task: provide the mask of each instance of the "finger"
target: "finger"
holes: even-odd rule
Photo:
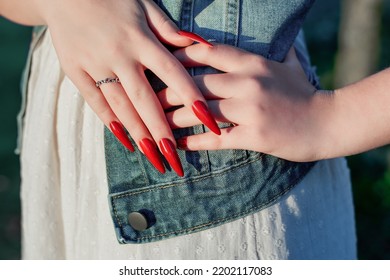
[[[145,125],[156,142],[163,138],[168,138],[174,142],[174,138],[172,132],[169,128],[163,111],[159,102],[145,76],[141,70],[134,70],[128,69],[126,74],[118,74],[124,91],[124,95],[117,95],[118,100],[114,106],[123,109],[125,112],[129,106],[132,106],[137,115],[137,121],[142,121]],[[135,116],[128,116],[129,118],[133,118]],[[127,101],[123,100],[121,99],[126,99]]]
[[[153,72],[169,87],[179,96],[185,106],[192,109],[196,116],[211,130],[218,135],[220,130],[214,118],[211,114],[207,107],[205,99],[188,73],[178,60],[175,57],[159,44],[145,43],[143,54],[149,54],[147,55],[141,55],[140,62]]]
[[[174,51],[173,54],[185,67],[195,67],[207,65],[224,72],[236,72],[242,69],[246,65],[246,61],[253,60],[255,56],[261,59],[261,56],[256,56],[250,53],[232,46],[220,44],[214,44],[213,48],[205,48],[198,44]]]
[[[115,113],[118,119],[122,120],[123,124],[129,132],[132,138],[137,142],[141,139],[145,137],[152,137],[141,119],[120,83],[108,83],[100,85],[100,89],[107,101],[109,105]]]
[[[236,94],[239,89],[237,87],[239,81],[239,77],[232,75],[228,73],[220,74],[199,75],[192,78],[206,100],[228,99],[232,97]],[[170,87],[165,89],[157,93],[157,95],[164,110],[176,106],[184,105],[181,100]]]
[[[207,150],[239,149],[246,149],[250,148],[250,137],[245,137],[247,134],[247,127],[235,126],[221,129],[221,136],[216,136],[215,134],[208,132],[201,134],[194,135],[181,138],[180,137],[177,141],[179,149],[190,151]]]
[[[208,101],[208,105],[213,114],[216,118],[218,122],[224,122],[237,124],[241,124],[245,119],[246,114],[243,114],[238,108],[244,106],[244,102],[228,100],[216,100],[212,101]],[[200,121],[186,108],[184,107],[167,113],[166,115],[168,122],[172,129],[191,127],[200,124]]]
[[[100,119],[112,132],[124,146],[132,152],[135,150],[131,142],[127,136],[125,131],[122,125],[105,98],[101,91],[96,87],[95,82],[86,72],[82,71],[70,71],[75,75],[69,75],[69,77],[79,90],[84,99],[87,103]]]
[[[179,176],[184,176],[184,174],[182,166],[176,150],[176,142],[160,104],[156,96],[146,78],[142,70],[134,71],[128,70],[125,75],[118,75],[128,98],[139,116],[137,120],[144,123],[155,142],[158,143],[159,149],[172,167]],[[132,124],[131,131],[135,130]],[[127,118],[132,118],[128,114]]]
[[[143,0],[144,1],[139,1],[146,15],[149,26],[157,38],[163,43],[179,47],[183,47],[191,45],[194,41],[184,36],[179,35],[179,29],[176,25],[153,1]]]
[[[158,171],[165,173],[164,165],[158,152],[157,146],[150,133],[132,104],[120,83],[102,84],[100,87],[109,105],[115,112],[117,116],[122,122],[127,129],[134,140],[137,144],[141,151]]]

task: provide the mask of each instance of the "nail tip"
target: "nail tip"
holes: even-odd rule
[[[177,33],[182,36],[186,37],[193,41],[200,43],[202,43],[210,47],[213,47],[214,45],[199,35],[195,33],[183,30],[179,30]]]
[[[184,177],[184,172],[181,168],[180,170],[175,170],[175,171],[179,177]]]
[[[148,160],[154,167],[156,169],[163,175],[166,171],[163,162],[157,150],[157,146],[156,146],[155,142],[147,138],[143,138],[139,143],[139,146]]]
[[[206,105],[203,101],[199,100],[198,100],[193,103],[193,110],[198,119],[202,121],[203,124],[207,127],[213,132],[218,135],[221,135],[221,132],[216,121],[212,115],[211,114]]]
[[[177,153],[174,145],[170,139],[165,138],[160,140],[159,146],[162,153],[169,163],[174,171],[181,177],[185,176],[184,175],[183,168],[179,157]]]
[[[156,169],[157,170],[162,174],[165,174],[166,172],[165,167],[162,165],[157,165],[153,163],[152,163],[153,165]]]
[[[133,153],[134,151],[135,153],[135,151],[134,147],[130,146],[132,147],[127,147],[128,150]]]

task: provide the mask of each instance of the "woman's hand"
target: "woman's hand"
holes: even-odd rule
[[[144,69],[149,69],[171,88],[186,107],[191,108],[201,121],[216,132],[220,133],[218,126],[208,111],[205,99],[192,79],[178,60],[164,47],[162,43],[183,47],[194,43],[191,34],[181,33],[175,25],[159,8],[152,0],[131,1],[127,0],[36,0],[40,6],[41,16],[49,28],[52,39],[64,71],[80,91],[86,101],[105,124],[130,151],[134,149],[123,128],[122,123],[142,151],[160,172],[164,173],[165,169],[157,151],[157,142],[161,151],[179,175],[184,175],[176,153],[175,140],[160,103],[144,74]],[[94,84],[107,78],[112,79],[107,83]],[[208,48],[206,42],[201,47]]]
[[[310,161],[320,159],[326,156],[321,146],[326,132],[326,117],[332,110],[332,95],[323,91],[317,91],[307,80],[293,49],[292,48],[283,63],[278,63],[227,45],[216,45],[212,48],[205,48],[195,45],[177,51],[173,54],[187,67],[194,67],[208,65],[224,72],[220,74],[201,75],[194,77],[194,81],[201,90],[208,101],[209,107],[219,122],[227,122],[235,125],[222,130],[222,135],[218,137],[211,133],[200,134],[183,138],[178,140],[179,147],[188,150],[247,149],[269,154],[294,161]],[[200,123],[187,108],[183,107],[173,111],[168,110],[167,118],[172,128],[189,127]],[[174,94],[174,90],[169,87],[158,94],[164,109],[169,109],[173,106],[183,105]]]

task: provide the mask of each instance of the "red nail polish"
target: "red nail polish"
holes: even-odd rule
[[[177,142],[177,144],[178,148],[182,150],[186,150],[188,148],[187,143],[187,137],[184,137],[176,140]]]
[[[134,152],[134,148],[126,133],[122,124],[118,122],[114,121],[110,123],[110,128],[112,132],[125,147],[132,152]]]
[[[180,35],[188,38],[199,43],[202,43],[210,47],[213,47],[213,44],[212,44],[200,36],[194,33],[182,30],[177,32]]]
[[[211,131],[218,135],[222,135],[220,129],[217,124],[217,123],[214,118],[209,111],[205,103],[199,100],[195,101],[192,107],[193,110],[195,114],[201,122],[207,126]]]
[[[158,154],[157,146],[154,141],[151,140],[147,138],[144,138],[139,142],[139,146],[142,151],[147,158],[158,171],[163,174],[165,173],[165,168],[159,153]]]
[[[165,157],[176,173],[181,177],[185,176],[184,175],[183,166],[182,168],[181,162],[174,145],[169,139],[165,138],[162,138],[159,144],[160,148],[160,149],[162,153]]]

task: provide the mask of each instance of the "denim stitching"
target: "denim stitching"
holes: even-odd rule
[[[232,220],[241,216],[246,215],[252,212],[257,211],[258,211],[265,208],[272,203],[282,196],[298,183],[305,177],[301,176],[295,181],[287,188],[283,191],[264,204],[262,204],[235,215],[231,216],[211,222],[203,224],[186,229],[177,231],[174,231],[162,234],[154,235],[150,235],[138,238],[135,238],[135,240],[141,240],[150,239],[158,237],[163,237],[169,235],[176,234],[189,233],[198,229],[199,229],[212,225],[224,222],[230,220]],[[308,172],[314,165],[308,167],[305,171]]]
[[[270,200],[265,203],[259,205],[234,215],[211,222],[199,225],[189,228],[181,230],[178,230],[162,234],[144,236],[142,237],[136,238],[133,240],[139,240],[152,239],[158,237],[163,237],[168,235],[177,234],[189,233],[205,227],[225,222],[226,221],[233,220],[241,216],[247,215],[253,212],[261,210],[265,208],[274,202],[290,190],[306,176],[302,176],[298,178],[291,184],[277,195],[276,195]],[[113,200],[127,196],[131,196],[139,193],[132,194],[124,195],[114,198],[112,197],[111,199],[116,220],[122,231],[123,226],[120,220]],[[316,163],[315,163],[304,170],[307,173]],[[147,190],[146,192],[152,190]],[[141,193],[143,192],[138,192]]]
[[[227,167],[224,169],[204,175],[202,175],[199,177],[192,180],[190,180],[182,182],[176,182],[168,185],[164,184],[163,186],[157,186],[151,187],[146,190],[142,190],[137,192],[132,192],[124,194],[115,195],[111,195],[113,199],[119,199],[124,197],[136,195],[147,192],[161,190],[159,189],[164,189],[172,187],[181,186],[189,182],[193,183],[201,181],[218,175],[218,176],[244,166],[250,164],[259,160],[265,155],[263,154],[259,154],[258,157],[254,158],[253,160],[241,163],[239,165],[231,167]]]
[[[156,191],[172,187],[179,187],[183,185],[185,183],[175,183],[175,184],[159,186],[153,187],[146,190],[135,192],[118,195],[112,195],[110,198],[113,211],[115,216],[115,219],[121,228],[123,226],[120,220],[118,212],[116,208],[115,200],[130,196],[132,196],[140,194],[147,192]],[[190,181],[188,182],[196,182],[207,179],[216,175],[219,175],[241,167],[250,164],[259,160],[263,157],[264,154],[259,154],[259,156],[253,160],[248,162],[243,163],[237,166],[232,167],[228,167],[228,168],[222,171],[208,174],[205,176],[200,177]]]

